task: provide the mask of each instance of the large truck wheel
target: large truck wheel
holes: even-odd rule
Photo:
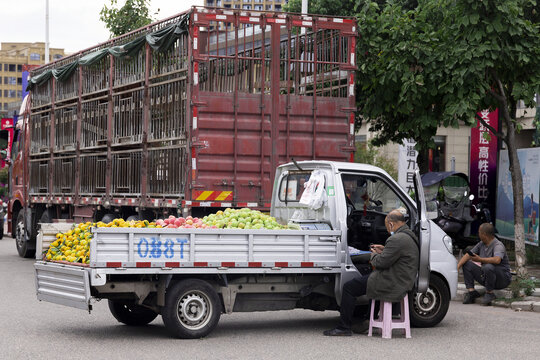
[[[16,247],[20,257],[27,258],[32,258],[35,254],[35,249],[30,249],[29,242],[29,237],[26,229],[24,216],[23,211],[25,211],[21,209],[18,214],[16,223],[15,232]]]
[[[167,290],[165,300],[165,305],[162,311],[162,316],[164,324],[171,334],[176,337],[186,339],[192,339],[205,337],[213,330],[219,321],[221,314],[221,303],[218,295],[211,285],[204,281],[196,279],[190,279],[175,283]]]
[[[125,302],[120,301],[108,300],[109,309],[114,317],[120,322],[127,325],[132,326],[141,326],[146,325],[153,321],[157,316],[158,314],[152,310],[142,306]]]
[[[409,297],[410,307],[410,321],[412,326],[422,328],[435,326],[444,318],[448,310],[450,299],[450,292],[445,282],[438,276],[432,274],[427,292],[423,294],[418,293]]]

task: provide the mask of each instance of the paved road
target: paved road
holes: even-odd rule
[[[96,303],[91,314],[75,309],[37,301],[35,297],[32,260],[17,257],[13,238],[0,239],[0,359],[207,359],[431,359],[538,359],[540,336],[540,313],[518,313],[507,309],[469,305],[452,302],[448,315],[438,327],[430,329],[412,329],[412,339],[404,339],[401,335],[391,340],[384,340],[379,337],[369,338],[365,335],[358,335],[348,338],[330,338],[322,336],[322,331],[333,326],[338,320],[337,312],[318,312],[300,310],[265,313],[242,313],[223,316],[218,326],[209,338],[198,340],[177,340],[169,337],[159,316],[149,327],[131,328],[120,324],[110,315],[106,302]]]

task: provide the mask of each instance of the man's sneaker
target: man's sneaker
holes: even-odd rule
[[[481,305],[486,306],[491,305],[492,301],[496,298],[495,294],[491,293],[485,293],[484,297],[482,299]]]
[[[463,301],[463,304],[471,304],[475,302],[475,299],[481,296],[476,290],[473,291],[465,293]]]

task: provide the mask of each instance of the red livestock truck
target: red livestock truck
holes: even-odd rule
[[[356,26],[355,19],[280,13],[194,7],[188,11],[152,24],[33,70],[29,82],[30,95],[16,130],[11,173],[11,197],[8,209],[8,230],[15,237],[20,256],[33,256],[38,224],[63,219],[78,221],[109,221],[116,217],[148,219],[179,213],[199,216],[225,207],[247,207],[269,210],[276,166],[292,160],[322,159],[337,161],[351,161],[354,150],[354,83]]]

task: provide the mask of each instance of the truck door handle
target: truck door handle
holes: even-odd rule
[[[336,236],[322,236],[318,238],[322,241],[327,241],[338,242],[338,237]]]

